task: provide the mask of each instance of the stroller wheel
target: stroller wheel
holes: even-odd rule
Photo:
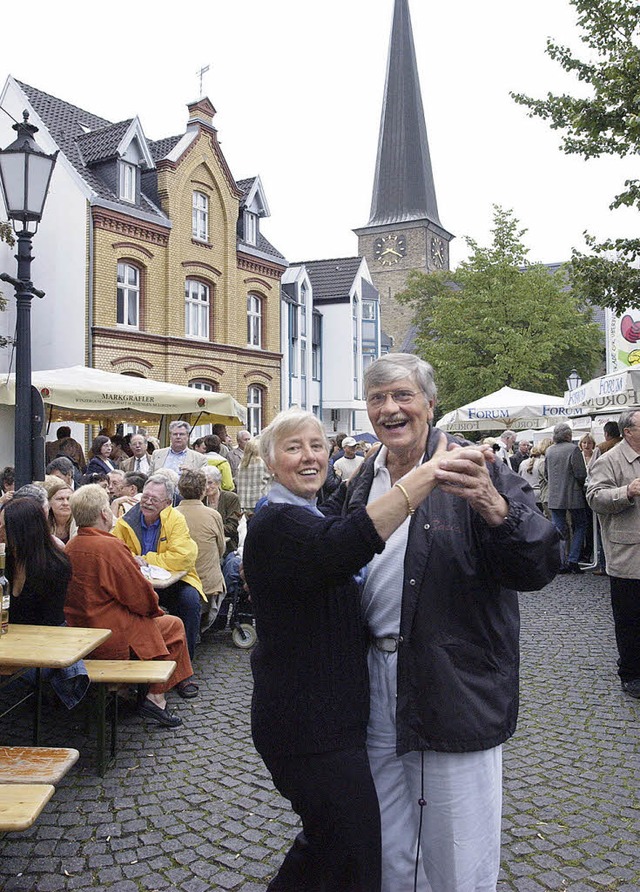
[[[257,634],[254,627],[247,623],[240,623],[232,630],[232,638],[233,642],[238,648],[245,649],[251,648],[255,643],[257,639]]]

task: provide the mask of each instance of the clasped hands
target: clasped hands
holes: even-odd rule
[[[453,443],[446,447],[446,438],[442,435],[438,446],[429,463],[433,466],[434,479],[441,490],[469,501],[471,508],[481,515],[490,526],[498,526],[506,519],[508,512],[508,503],[494,486],[487,469],[487,463],[496,461],[496,454],[489,445],[459,446]]]

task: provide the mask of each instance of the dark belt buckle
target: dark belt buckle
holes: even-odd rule
[[[394,637],[373,638],[375,647],[382,652],[389,653],[395,653],[398,649],[398,639]]]

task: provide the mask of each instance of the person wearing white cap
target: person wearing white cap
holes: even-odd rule
[[[356,455],[356,440],[352,437],[346,437],[342,442],[342,448],[344,453],[343,457],[334,462],[334,470],[344,481],[348,481],[352,475],[356,472],[364,460],[363,456]]]

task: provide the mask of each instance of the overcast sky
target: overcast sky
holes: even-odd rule
[[[263,233],[291,261],[355,255],[358,241],[351,230],[368,222],[392,12],[394,0],[184,0],[174,5],[116,0],[98,7],[76,1],[31,0],[30,4],[3,4],[0,80],[10,75],[114,122],[138,115],[146,136],[156,139],[185,131],[187,103],[199,97],[198,69],[209,64],[203,88],[218,111],[214,121],[227,160],[237,180],[260,173],[272,216],[263,223]],[[456,235],[451,254],[453,267],[466,255],[465,235],[487,244],[494,202],[513,210],[525,228],[532,261],[553,262],[568,259],[572,246],[583,247],[582,233],[585,228],[599,236],[632,234],[637,228],[637,214],[629,210],[610,212],[607,207],[627,177],[639,175],[631,160],[599,159],[587,162],[559,151],[559,137],[509,98],[510,89],[541,96],[549,90],[575,92],[574,82],[543,52],[548,35],[579,48],[574,8],[564,0],[409,0],[441,222]]]

